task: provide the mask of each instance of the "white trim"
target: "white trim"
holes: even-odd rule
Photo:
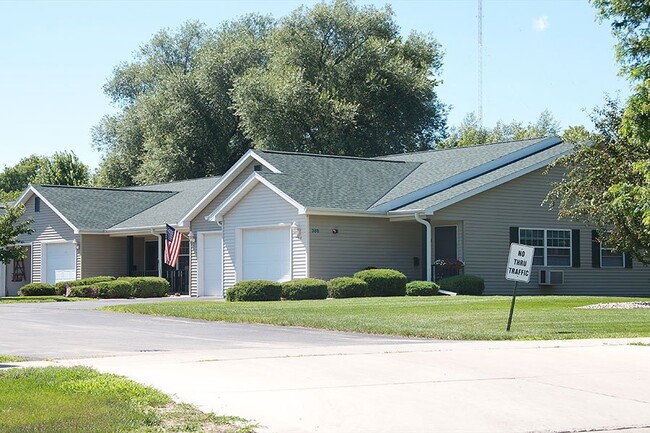
[[[309,215],[328,216],[340,216],[359,217],[390,218],[390,215],[383,211],[379,212],[375,211],[358,211],[342,210],[323,208],[306,207],[304,213]]]
[[[251,149],[249,150],[222,176],[214,187],[179,221],[178,226],[184,226],[197,216],[235,177],[241,173],[251,160],[255,160],[267,168],[274,173],[280,173],[280,170],[279,170]]]
[[[257,172],[253,172],[240,186],[223,201],[221,205],[216,208],[211,214],[206,217],[206,220],[214,222],[218,222],[222,220],[223,215],[226,213],[259,183],[261,183],[294,207],[298,210],[298,214],[305,214],[305,208],[289,196],[267,180]]]
[[[435,205],[423,209],[407,210],[398,210],[389,211],[389,215],[409,214],[408,215],[423,212],[428,215],[454,204],[478,194],[525,175],[547,166],[553,161],[572,152],[569,150],[558,155],[551,157],[532,165],[526,167],[504,176],[460,194],[454,196]]]
[[[236,228],[235,235],[236,254],[235,263],[235,283],[242,281],[243,275],[243,230],[252,230],[285,229],[288,231],[289,241],[289,256],[290,276],[293,277],[293,235],[291,229],[291,223],[279,223],[281,224],[256,226],[241,226]]]
[[[204,285],[205,257],[203,249],[204,249],[205,235],[219,235],[221,240],[221,272],[220,279],[221,297],[225,296],[223,290],[224,284],[224,271],[223,273],[224,265],[223,242],[223,231],[199,231],[197,234],[196,249],[197,247],[197,297],[205,296]]]
[[[40,241],[41,254],[40,273],[40,282],[47,282],[47,246],[51,244],[69,244],[73,245],[76,238],[72,240],[59,239],[55,240],[46,240]],[[79,251],[74,247],[75,258],[74,262],[75,270],[75,280],[77,279],[79,270],[78,265]],[[33,267],[33,261],[31,265]]]
[[[31,183],[16,202],[21,204],[26,205],[26,203],[33,194],[40,198],[42,204],[45,204],[62,220],[72,229],[74,234],[78,234],[80,233],[79,229],[75,226],[57,209],[46,199],[44,198],[42,194],[38,192]],[[40,209],[39,213],[43,211]],[[31,194],[28,193],[31,192]]]
[[[6,297],[6,269],[8,265],[8,263],[4,263],[0,262],[0,297]]]

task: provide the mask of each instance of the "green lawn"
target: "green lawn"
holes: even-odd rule
[[[648,299],[626,298],[538,296],[518,296],[511,332],[505,331],[511,297],[501,296],[436,296],[432,297],[412,297],[333,299],[314,301],[252,302],[220,302],[216,301],[172,302],[113,306],[103,308],[111,311],[171,316],[216,321],[259,323],[287,326],[300,326],[354,332],[456,340],[498,340],[511,339],[524,340],[635,337],[650,336],[650,310],[596,309],[578,309],[574,307],[607,302],[624,302]]]
[[[232,433],[237,432],[251,432],[253,426],[241,419],[202,413],[192,406],[173,403],[170,397],[154,389],[114,375],[101,374],[91,369],[82,367],[69,368],[50,367],[44,368],[13,369],[0,371],[0,431],[4,433],[82,433],[135,432],[139,433],[208,432]]]
[[[85,300],[91,300],[91,298],[73,298],[62,296],[18,296],[14,297],[0,297],[0,304],[5,303],[32,303],[55,302],[71,302]]]

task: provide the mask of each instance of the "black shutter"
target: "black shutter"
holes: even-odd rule
[[[519,243],[519,227],[510,227],[510,243]]]
[[[625,268],[629,268],[630,269],[633,267],[632,262],[632,255],[628,253],[624,253],[624,260]]]
[[[592,241],[592,268],[601,268],[601,260],[600,251],[601,245],[598,239],[598,234],[596,230],[592,230],[592,235],[591,233]]]
[[[571,253],[572,255],[572,267],[576,268],[580,268],[580,230],[576,229],[572,229],[572,241],[571,245],[572,249]]]

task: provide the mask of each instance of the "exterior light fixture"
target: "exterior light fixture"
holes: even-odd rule
[[[299,226],[297,225],[295,221],[294,221],[291,226],[291,229],[292,235],[298,238],[300,238],[301,234],[301,230]]]

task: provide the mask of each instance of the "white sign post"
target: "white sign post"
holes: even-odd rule
[[[515,243],[511,243],[510,250],[506,270],[505,279],[514,281],[513,293],[507,325],[507,331],[510,331],[516,298],[517,282],[529,282],[531,273],[534,254],[534,247]]]

